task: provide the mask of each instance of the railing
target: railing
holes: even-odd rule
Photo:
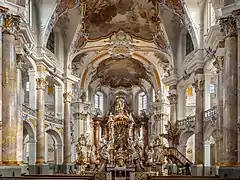
[[[180,152],[175,148],[173,147],[167,147],[165,148],[164,148],[163,152],[164,156],[174,156],[183,164],[185,164],[187,162],[191,164],[193,163],[188,159]]]
[[[36,117],[36,111],[33,109],[32,109],[29,107],[23,104],[22,107],[23,112],[25,112],[25,113],[30,115]]]
[[[204,112],[205,117],[204,118],[205,121],[215,121],[216,119],[216,113],[217,107],[212,107],[214,108],[209,109]],[[177,121],[178,125],[178,126],[182,126],[195,122],[195,114],[194,116],[190,116],[185,119]]]
[[[63,119],[55,118],[54,116],[46,115],[45,116],[45,121],[48,121],[49,122],[63,125]],[[32,109],[29,107],[23,104],[22,107],[23,112],[28,115],[30,115],[34,117],[36,117],[36,110]]]
[[[45,115],[45,121],[52,122],[52,123],[61,124],[62,125],[63,124],[63,120],[58,118],[53,117],[55,116]]]

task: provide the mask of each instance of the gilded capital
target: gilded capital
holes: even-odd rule
[[[45,90],[45,86],[47,85],[47,80],[46,82],[45,78],[37,78],[36,81],[36,89],[39,90],[40,89]]]
[[[221,32],[225,35],[224,36],[228,37],[232,36],[236,36],[237,34],[237,30],[236,21],[234,17],[230,16],[229,16],[225,18],[221,18],[220,21]]]
[[[5,33],[7,33],[15,36],[16,38],[20,29],[20,16],[6,13],[7,14],[2,14],[1,18],[2,22],[1,21],[2,31]]]
[[[224,62],[224,57],[222,56],[217,56],[214,62],[213,63],[214,67],[215,66],[217,70],[216,72],[218,73],[223,70]]]
[[[175,94],[169,94],[169,96],[167,97],[171,105],[172,104],[177,104],[177,95]]]
[[[195,88],[195,92],[197,93],[201,91],[204,91],[204,80],[197,80],[191,85]]]
[[[63,94],[64,102],[65,104],[66,102],[70,103],[72,99],[72,92],[67,92]]]

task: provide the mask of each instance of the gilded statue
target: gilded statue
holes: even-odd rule
[[[116,103],[115,108],[116,112],[123,112],[125,107],[124,100],[125,99],[119,98],[116,100]]]

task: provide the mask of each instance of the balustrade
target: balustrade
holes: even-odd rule
[[[45,115],[45,121],[49,122],[63,125],[63,119],[60,119],[53,116],[47,115]],[[22,106],[23,108],[23,112],[24,114],[32,116],[36,118],[36,110],[32,109],[26,105],[23,104]]]
[[[206,110],[204,114],[205,114],[205,118],[204,116],[205,121],[215,121],[216,119],[216,113],[217,107],[213,107],[213,108]],[[195,114],[194,116],[190,116],[182,120],[177,121],[179,127],[180,126],[184,126],[191,123],[195,122]]]

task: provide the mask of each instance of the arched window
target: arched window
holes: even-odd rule
[[[138,98],[138,106],[139,114],[142,110],[146,110],[147,108],[147,96],[144,92],[140,92],[142,93],[139,93]]]
[[[53,31],[51,31],[51,32],[48,39],[47,44],[47,49],[51,51],[53,53],[55,53],[55,35]]]
[[[186,35],[186,56],[191,53],[194,49],[194,47],[190,33],[188,32]]]
[[[95,94],[94,99],[94,103],[95,109],[101,110],[100,111],[102,114],[103,112],[103,93],[99,92],[98,92],[96,93]]]

